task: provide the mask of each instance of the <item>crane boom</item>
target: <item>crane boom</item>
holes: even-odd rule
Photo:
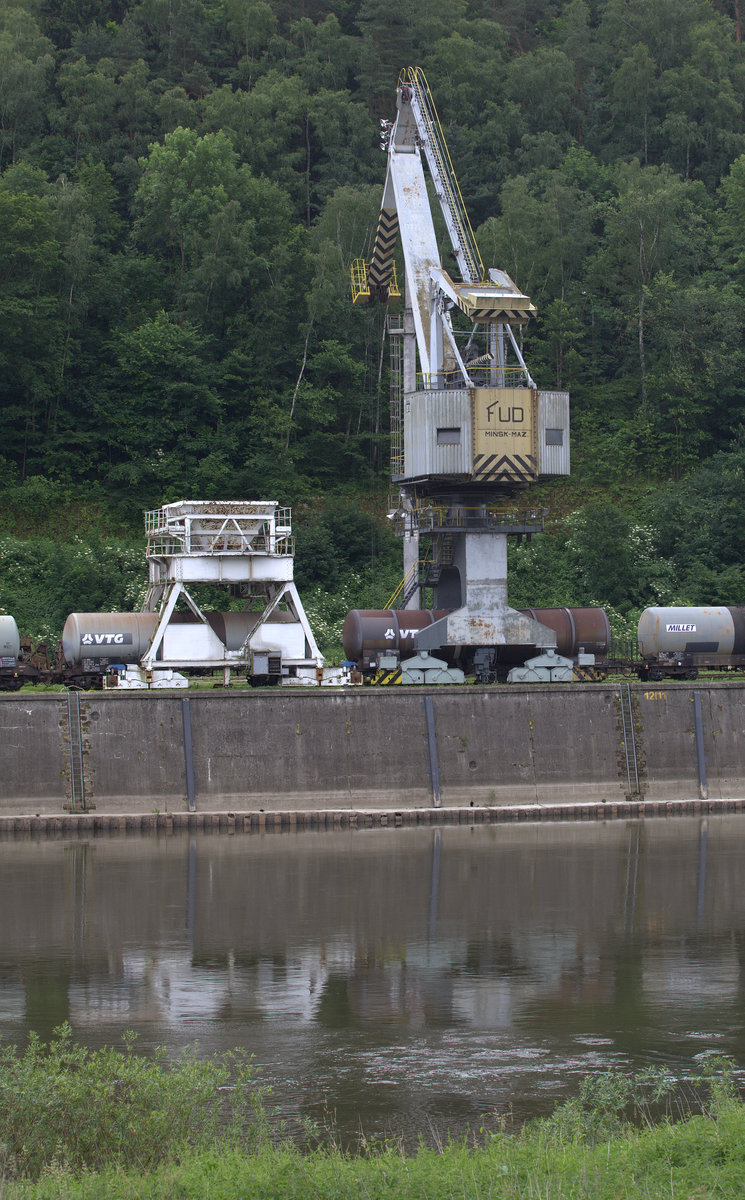
[[[425,389],[442,387],[445,375],[454,372],[466,387],[475,384],[457,343],[450,313],[457,307],[475,324],[491,328],[489,360],[494,364],[494,379],[504,377],[505,346],[512,346],[521,374],[530,387],[534,385],[513,335],[510,325],[525,323],[535,311],[528,297],[524,296],[505,272],[493,270],[486,273],[466,210],[434,102],[423,71],[416,66],[401,70],[397,90],[397,116],[395,122],[381,121],[384,148],[388,150],[388,166],[380,216],[370,262],[356,260],[352,265],[352,301],[386,300],[399,294],[395,279],[394,249],[400,234],[405,263],[407,302],[413,316],[421,377]],[[453,281],[442,266],[422,160],[427,163],[461,278]]]
[[[423,71],[418,66],[401,71],[399,86],[411,88],[410,102],[421,146],[425,154],[463,282],[478,283],[486,280],[483,264],[463,200],[433,99]]]

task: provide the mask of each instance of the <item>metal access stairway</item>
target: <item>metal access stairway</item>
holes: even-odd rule
[[[425,557],[417,561],[394,591],[385,606],[386,609],[405,608],[417,590],[428,587],[434,587],[439,581],[443,569],[453,564],[454,538],[452,534],[446,534],[435,539],[433,546],[429,548]]]

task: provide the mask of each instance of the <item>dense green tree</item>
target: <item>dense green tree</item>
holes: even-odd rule
[[[659,91],[658,75],[654,61],[647,46],[642,43],[636,43],[611,74],[609,92],[609,109],[612,115],[613,144],[625,147],[627,152],[638,157],[644,167],[650,164],[650,142],[656,145],[656,135],[659,124],[655,112]]]
[[[240,54],[240,58],[237,70],[240,74],[240,83],[246,87],[250,87],[253,81],[253,74],[271,38],[278,28],[277,18],[267,0],[225,0],[225,8],[227,31],[232,43]]]
[[[685,480],[661,490],[650,505],[650,514],[657,531],[660,554],[671,561],[678,577],[680,590],[685,603],[745,603],[745,524],[742,519],[742,500],[745,477],[745,459],[741,450],[716,455]]]
[[[339,20],[335,13],[328,13],[323,19],[316,22],[306,16],[291,24],[283,43],[274,42],[271,47],[274,59],[278,61],[281,53],[281,68],[287,76],[297,75],[311,92],[323,90],[330,92],[345,91],[353,84],[359,53],[359,40],[343,31]]]
[[[276,241],[287,236],[289,221],[288,205],[282,192],[268,181],[254,179],[248,167],[238,165],[237,155],[225,133],[198,135],[195,131],[179,128],[166,136],[162,144],[152,144],[148,158],[141,160],[142,174],[136,197],[138,215],[133,230],[138,244],[163,260],[168,273],[168,301],[174,312],[185,313],[219,331],[237,303],[245,304],[250,294],[268,283],[271,272],[271,255]]]
[[[486,18],[499,23],[508,35],[510,47],[514,53],[521,55],[531,50],[539,41],[548,24],[557,14],[560,8],[560,0],[499,0],[499,4],[492,0],[470,0],[468,11],[469,16]]]
[[[175,323],[163,310],[130,331],[119,333],[112,347],[112,369],[107,391],[98,404],[98,416],[108,435],[110,463],[107,476],[115,492],[124,498],[138,498],[138,507],[152,507],[162,499],[176,499],[186,491],[210,498],[222,490],[218,467],[224,453],[220,422],[223,406],[212,384],[204,339],[189,322]]]
[[[613,50],[620,62],[640,43],[646,46],[659,71],[664,71],[681,65],[689,54],[698,34],[700,25],[712,19],[712,7],[707,0],[607,0],[600,10],[598,37],[601,42]]]
[[[745,136],[742,131],[743,67],[733,56],[731,42],[717,23],[710,22],[699,29],[690,59],[680,66],[663,73],[660,82],[665,112],[660,131],[669,149],[665,159],[685,178],[698,177],[715,186],[733,155],[745,150]]]
[[[722,263],[723,268],[734,272],[738,284],[742,289],[745,284],[745,155],[739,155],[731,164],[728,174],[721,181],[721,192],[723,206],[718,215],[718,243],[723,254]]]
[[[40,12],[43,19],[44,31],[59,46],[63,48],[70,46],[78,32],[86,29],[94,24],[102,26],[109,22],[116,22],[121,20],[127,8],[128,0],[45,0]]]
[[[575,90],[575,72],[572,62],[561,49],[550,47],[540,47],[524,57],[513,59],[507,69],[507,96],[522,108],[527,131],[531,134],[554,134],[562,144],[568,145],[572,132],[572,118]]]
[[[214,4],[207,0],[140,0],[132,15],[147,41],[152,68],[157,75],[172,84],[180,85],[192,96],[201,95],[219,81],[220,71],[218,65],[223,43],[229,43],[226,12],[222,5]]]
[[[598,253],[591,269],[591,276],[598,289],[615,298],[619,320],[619,350],[626,352],[618,359],[622,366],[630,367],[628,355],[633,344],[640,407],[646,412],[649,403],[646,310],[649,289],[659,271],[674,270],[679,279],[686,281],[704,266],[710,232],[705,217],[706,206],[703,186],[684,182],[667,168],[642,168],[635,159],[621,167],[618,174],[618,199],[607,206],[604,244]]]
[[[61,248],[54,232],[54,207],[51,198],[8,189],[0,190],[0,323],[3,333],[0,343],[0,423],[4,452],[17,462],[22,476],[29,470],[39,469],[43,461],[43,452],[55,410],[55,378],[64,335],[55,293],[60,279]]]
[[[6,6],[0,10],[0,170],[16,160],[20,150],[45,130],[49,113],[53,106],[51,87],[54,59],[52,42],[42,35],[33,14],[19,4],[17,7]]]
[[[62,98],[58,120],[62,127],[63,136],[68,149],[68,169],[74,168],[80,160],[94,154],[100,158],[103,139],[115,120],[117,90],[114,65],[109,59],[102,59],[92,68],[83,57],[65,65],[59,71],[58,82]]]
[[[439,39],[446,36],[466,10],[464,0],[447,3],[443,0],[372,0],[361,0],[357,10],[356,24],[361,36],[358,81],[363,98],[377,116],[386,117],[390,114],[392,92],[402,67],[417,65],[434,47]]]

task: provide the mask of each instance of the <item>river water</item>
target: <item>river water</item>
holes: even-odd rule
[[[174,1052],[195,1041],[203,1052],[248,1047],[273,1093],[270,1104],[293,1125],[297,1118],[333,1123],[341,1136],[435,1136],[481,1126],[484,1114],[512,1112],[517,1118],[548,1111],[589,1072],[667,1064],[683,1079],[710,1050],[745,1061],[745,818],[736,816],[690,819],[239,835],[98,838],[89,840],[0,842],[0,1035],[21,1045],[32,1028],[45,1037],[64,1020],[90,1046],[118,1042],[123,1031],[134,1029],[143,1053],[160,1044]]]

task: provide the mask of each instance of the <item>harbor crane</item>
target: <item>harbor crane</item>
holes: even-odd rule
[[[352,263],[353,303],[391,302],[400,296],[394,254],[400,236],[405,278],[403,315],[386,319],[391,351],[391,478],[399,493],[389,515],[404,543],[404,583],[398,606],[417,608],[430,588],[433,610],[451,610],[417,635],[417,651],[458,647],[463,664],[485,677],[516,647],[550,649],[556,645],[555,633],[509,606],[507,587],[507,536],[529,536],[542,530],[545,509],[526,500],[526,488],[543,478],[569,473],[569,398],[566,392],[537,390],[514,330],[528,323],[537,310],[504,270],[484,268],[429,87],[420,67],[408,67],[398,77],[395,121],[381,121],[381,143],[387,154],[387,172],[372,257]],[[442,263],[424,167],[426,163],[457,268],[451,275]],[[428,547],[421,557],[420,540]]]

